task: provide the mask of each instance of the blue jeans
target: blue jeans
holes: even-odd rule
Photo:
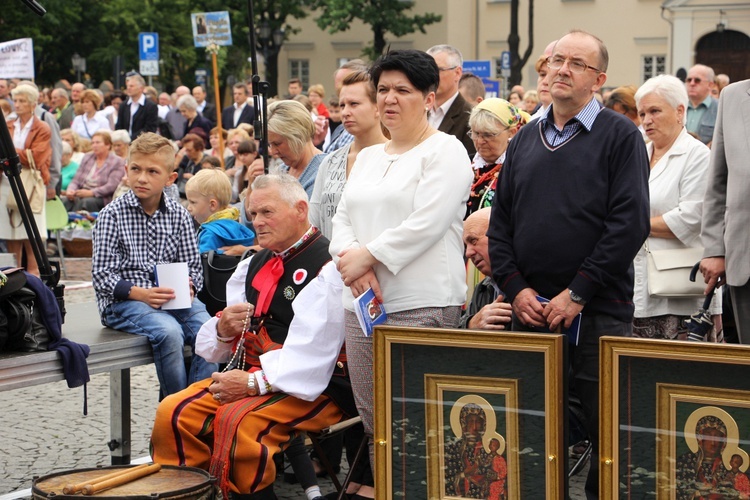
[[[129,300],[113,303],[105,309],[104,322],[111,328],[148,337],[152,347],[157,374],[164,396],[181,391],[194,382],[209,378],[218,368],[217,363],[209,363],[199,356],[193,355],[189,374],[186,373],[183,353],[184,345],[190,345],[194,354],[195,340],[200,327],[211,318],[200,300],[194,299],[190,309],[168,310],[155,309],[142,301]]]

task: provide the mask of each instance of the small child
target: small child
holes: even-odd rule
[[[172,185],[177,177],[174,166],[175,151],[168,140],[154,133],[144,133],[132,143],[129,153],[127,176],[131,190],[103,208],[94,227],[92,268],[93,282],[102,323],[112,328],[149,337],[152,346],[158,378],[163,396],[178,392],[194,382],[209,378],[219,367],[194,354],[191,361],[190,374],[186,373],[183,352],[185,344],[194,348],[196,333],[210,317],[201,301],[194,298],[189,309],[161,310],[161,306],[175,297],[173,289],[156,286],[154,270],[157,264],[184,262],[188,264],[192,288],[191,298],[203,285],[202,269],[191,216],[179,203],[164,194],[165,187]]]
[[[231,200],[232,188],[230,181],[223,171],[214,169],[202,169],[186,182],[186,194],[188,202],[188,211],[201,226],[198,236],[199,251],[202,253],[212,250],[222,253],[222,247],[237,245],[253,246],[255,235],[253,231],[239,223],[239,209],[229,206]]]

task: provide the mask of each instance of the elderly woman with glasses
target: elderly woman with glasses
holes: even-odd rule
[[[481,102],[473,109],[469,119],[470,135],[477,150],[472,163],[474,178],[471,187],[466,216],[482,208],[491,206],[497,186],[497,183],[509,142],[525,121],[522,117],[521,111],[508,101],[498,98],[489,98]]]

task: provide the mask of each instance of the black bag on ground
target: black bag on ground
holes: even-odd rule
[[[205,305],[208,313],[212,316],[226,307],[226,284],[240,262],[255,252],[248,250],[240,256],[235,256],[217,253],[213,250],[201,254],[201,261],[202,265],[204,282],[202,287],[197,296]]]

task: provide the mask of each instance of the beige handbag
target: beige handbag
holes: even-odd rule
[[[31,209],[34,214],[41,214],[46,200],[46,188],[41,173],[37,167],[31,150],[27,148],[26,152],[29,163],[29,168],[21,168],[20,181],[27,196]],[[6,206],[9,212],[18,212],[19,208],[16,200],[11,191],[11,194],[6,202]]]
[[[659,250],[650,250],[646,244],[647,260],[647,266],[648,292],[651,297],[671,298],[690,297],[704,297],[705,284],[701,280],[690,281],[689,276],[692,269],[702,258],[704,248],[686,248]]]

